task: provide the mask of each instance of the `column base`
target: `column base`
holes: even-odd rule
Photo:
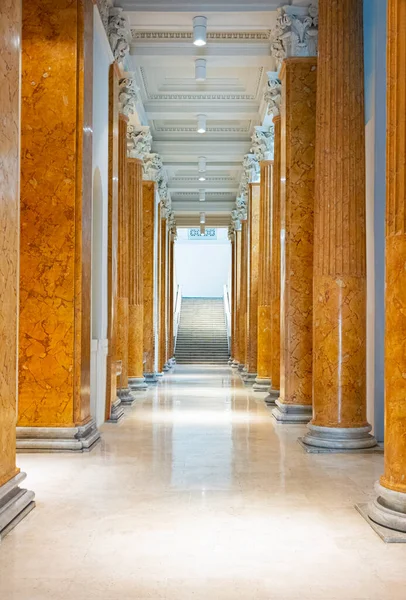
[[[34,492],[23,489],[19,487],[26,477],[25,472],[21,472],[0,487],[0,541],[35,507]]]
[[[123,406],[131,406],[135,403],[135,398],[132,393],[130,388],[129,387],[127,388],[120,388],[117,390],[117,394],[120,399]]]
[[[242,374],[241,377],[245,385],[250,385],[252,386],[255,382],[257,375],[257,373],[250,373],[246,372]]]
[[[158,378],[157,373],[153,372],[149,373],[144,373],[144,377],[147,384],[156,384],[158,380]]]
[[[75,427],[16,427],[17,439],[17,450],[25,452],[84,452],[92,450],[100,439],[100,434],[93,418],[86,425]]]
[[[235,360],[234,360],[231,365],[231,368],[234,369],[238,369],[239,365],[239,362]]]
[[[164,373],[169,372],[171,370],[171,366],[168,361],[167,364],[166,362],[163,368]]]
[[[269,389],[271,385],[271,380],[269,379],[259,378],[257,377],[253,386],[253,390],[256,392],[267,392]]]
[[[307,434],[302,438],[302,443],[306,446],[331,450],[347,451],[373,448],[377,445],[377,441],[370,433],[372,428],[370,425],[358,428],[343,428],[325,427],[309,424]]]
[[[246,372],[246,368],[244,364],[243,363],[239,363],[238,366],[238,372],[242,373]]]
[[[377,524],[388,529],[406,534],[406,494],[401,492],[397,492],[384,487],[378,482],[374,485],[377,496],[375,500],[368,505],[368,515],[371,520]]]
[[[131,391],[131,392],[144,391],[148,389],[147,383],[146,382],[145,377],[129,377],[128,379],[129,387]]]
[[[280,392],[279,390],[275,390],[271,388],[268,388],[269,393],[268,394],[264,399],[264,403],[265,402],[267,406],[276,406],[276,402],[279,398],[280,396]]]
[[[272,410],[272,414],[278,423],[285,424],[307,424],[312,417],[312,406],[308,405],[299,405],[285,404],[278,399],[275,403],[277,407]]]
[[[233,358],[230,357],[228,361],[228,365],[230,366],[232,365],[234,361],[233,362]]]
[[[110,416],[110,417],[107,422],[114,423],[118,423],[124,416],[124,411],[120,398],[117,398],[115,402],[111,405]]]

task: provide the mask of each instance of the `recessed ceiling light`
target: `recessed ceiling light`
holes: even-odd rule
[[[193,20],[193,42],[195,46],[201,47],[206,45],[207,41],[207,18],[203,16],[196,16]]]
[[[195,62],[195,78],[196,82],[204,82],[206,79],[206,60],[204,59],[196,59]]]
[[[202,174],[199,178],[199,181],[202,182],[206,181],[206,177],[203,175]]]
[[[198,120],[197,131],[198,133],[202,134],[206,133],[207,117],[206,115],[201,114],[197,116]]]
[[[205,194],[205,190],[200,190],[199,193],[199,200],[200,202],[204,202],[206,199]]]

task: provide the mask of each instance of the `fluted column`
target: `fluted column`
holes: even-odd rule
[[[260,198],[260,185],[256,183],[249,184],[248,229],[247,243],[248,245],[247,251],[248,255],[247,268],[247,323],[245,344],[246,344],[245,360],[246,372],[243,378],[245,383],[249,384],[253,384],[257,375],[258,322],[258,286],[259,264]]]
[[[131,405],[134,401],[134,397],[129,387],[128,378],[128,348],[129,314],[129,272],[130,268],[129,259],[129,200],[127,190],[127,117],[120,113],[119,118],[118,153],[118,270],[117,323],[117,357],[120,367],[120,373],[118,377],[118,394],[123,405]]]
[[[267,160],[260,163],[261,174],[260,193],[260,210],[259,269],[258,294],[258,349],[257,378],[253,387],[255,391],[267,391],[271,384],[271,370],[272,366],[271,343],[271,247],[271,217],[273,189],[273,161]]]
[[[276,116],[273,121],[274,125],[274,158],[273,181],[272,210],[272,233],[271,237],[272,251],[271,250],[272,260],[270,274],[271,304],[271,336],[270,350],[271,364],[271,385],[268,396],[264,400],[269,405],[274,405],[280,394],[281,338],[280,332],[281,314],[281,193],[281,116]]]
[[[283,234],[281,243],[281,346],[283,353],[281,360],[280,397],[276,402],[277,406],[273,411],[274,417],[281,423],[308,422],[311,416],[312,396],[312,361],[313,257],[315,132],[317,57],[289,58],[284,60],[280,76],[282,83],[281,125],[282,129],[281,162],[281,230]]]
[[[144,340],[143,349],[145,357],[144,371],[144,375],[148,383],[155,383],[157,379],[156,350],[156,331],[155,306],[157,291],[155,271],[154,267],[158,252],[156,224],[158,211],[156,204],[156,183],[153,181],[143,181],[143,289],[144,319]]]
[[[143,372],[143,223],[142,190],[142,161],[138,159],[127,158],[127,187],[128,209],[128,228],[129,236],[128,240],[129,266],[128,321],[128,376],[129,386],[132,391],[141,391],[147,389]]]
[[[233,319],[234,338],[233,343],[233,357],[232,368],[239,368],[240,358],[240,317],[241,295],[241,237],[242,233],[241,228],[235,231],[235,283],[236,281],[235,289],[235,309]]]
[[[248,227],[247,220],[241,221],[241,249],[240,272],[240,284],[239,305],[238,326],[239,330],[238,334],[239,342],[239,362],[238,369],[241,373],[245,367],[246,359],[246,341],[247,319],[247,283],[248,239]]]
[[[310,446],[345,449],[367,448],[376,444],[366,419],[366,239],[365,216],[365,148],[363,38],[363,0],[341,0],[334,2],[322,0],[319,4],[319,43],[316,150],[315,236],[314,241],[313,418],[304,441]]]
[[[387,187],[386,210],[386,321],[385,344],[385,441],[384,474],[376,485],[377,498],[369,507],[369,517],[378,524],[406,533],[406,340],[406,143],[406,38],[405,34],[406,12],[406,3],[402,0],[388,0],[387,93]]]
[[[19,105],[20,95],[21,23],[21,0],[4,0],[0,6],[0,77],[2,83],[0,89],[0,131],[1,159],[0,196],[1,247],[0,260],[0,449],[0,541],[13,522],[17,522],[35,506],[33,492],[19,488],[26,476],[16,465],[17,370],[18,326],[18,282],[19,246],[19,201],[20,109]]]
[[[166,217],[162,216],[162,208],[161,211],[161,216],[159,225],[160,229],[159,240],[159,341],[158,364],[158,372],[161,373],[165,370],[167,370],[166,363],[167,326],[167,274],[168,236],[167,221]]]

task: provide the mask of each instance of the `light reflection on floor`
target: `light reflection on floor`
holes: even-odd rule
[[[262,400],[264,395],[251,393],[228,368],[179,367],[141,397],[121,424],[103,426],[103,443],[90,455],[19,455],[19,464],[29,475],[28,486],[37,492],[37,508],[0,545],[0,600],[128,600],[132,599],[203,600],[322,600],[404,600],[406,596],[406,546],[385,546],[353,508],[355,502],[366,502],[382,469],[381,455],[306,455],[296,441],[304,427],[275,425]]]

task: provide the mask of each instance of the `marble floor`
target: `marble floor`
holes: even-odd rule
[[[37,507],[0,545],[0,600],[140,600],[147,599],[188,600],[331,600],[406,600],[406,545],[385,545],[356,511],[353,504],[367,501],[382,469],[382,455],[306,455],[296,440],[304,427],[277,425],[259,395],[248,392],[228,368],[179,367],[133,406],[119,425],[107,424],[102,427],[103,441],[92,453],[83,455],[19,454],[19,466],[28,473],[27,484],[37,495]]]

